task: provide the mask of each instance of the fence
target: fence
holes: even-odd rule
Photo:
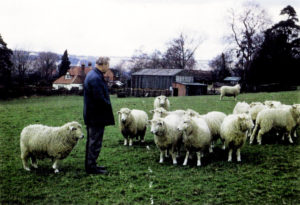
[[[166,89],[165,90],[149,89],[131,88],[123,88],[119,89],[116,89],[115,92],[117,93],[117,97],[128,97],[132,96],[137,97],[155,97],[160,95],[171,96],[171,91]]]

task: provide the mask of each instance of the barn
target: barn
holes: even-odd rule
[[[141,89],[164,90],[170,90],[173,92],[173,96],[184,96],[199,95],[203,95],[207,94],[207,85],[205,84],[194,82],[194,75],[191,73],[181,69],[143,69],[132,74],[131,83],[133,89]]]

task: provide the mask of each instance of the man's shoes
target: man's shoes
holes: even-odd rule
[[[86,173],[89,174],[108,174],[108,171],[104,168],[106,167],[99,168],[101,167],[96,166],[98,167],[88,168],[86,168]]]

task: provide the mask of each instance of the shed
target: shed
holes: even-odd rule
[[[227,77],[223,80],[226,82],[229,82],[234,85],[238,83],[241,79],[241,77],[237,77],[231,76],[232,77]]]
[[[189,96],[202,95],[206,95],[207,93],[207,86],[206,84],[198,83],[193,83],[187,82],[189,83],[179,82],[174,82],[172,86],[173,88],[173,96]]]
[[[147,89],[145,88],[154,89],[162,89],[160,90],[169,89],[172,85],[172,83],[176,81],[176,75],[184,70],[180,69],[143,69],[132,74],[132,77],[131,82],[132,88],[136,88]]]

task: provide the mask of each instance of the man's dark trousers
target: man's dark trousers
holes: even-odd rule
[[[98,157],[101,150],[103,137],[104,130],[104,126],[88,126],[87,129],[87,136],[86,151],[85,168],[87,169],[91,169],[96,168],[97,164],[96,160],[97,160]]]

